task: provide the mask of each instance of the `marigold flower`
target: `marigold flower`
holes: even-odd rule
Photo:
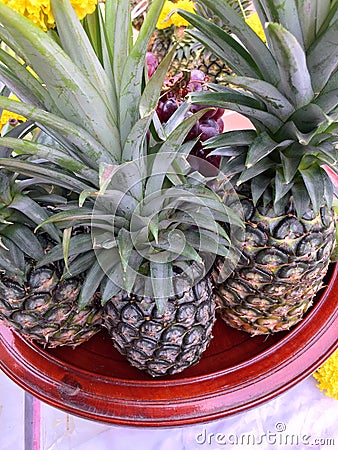
[[[258,12],[255,12],[245,19],[245,21],[261,39],[264,42],[266,42],[266,38],[261,22],[257,13]]]
[[[2,2],[26,17],[45,31],[56,26],[52,12],[51,5],[49,0],[0,0]],[[88,14],[93,13],[97,4],[97,0],[70,0],[72,5],[80,20],[84,18]]]
[[[321,391],[325,391],[324,393],[328,396],[334,398],[338,400],[338,349],[327,360],[313,375],[315,379],[319,382],[317,385]]]
[[[167,0],[164,4],[156,26],[157,29],[163,29],[171,27],[173,25],[176,27],[185,27],[189,25],[189,22],[187,21],[176,12],[172,12],[179,8],[192,13],[196,12],[194,3],[190,0],[178,0],[175,2]]]

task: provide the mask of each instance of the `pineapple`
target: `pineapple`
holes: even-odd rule
[[[46,210],[36,201],[44,197],[45,192],[34,185],[36,181],[29,179],[21,179],[1,168],[0,173],[1,185],[0,214],[0,322],[15,329],[26,338],[48,347],[67,345],[74,347],[89,339],[101,329],[101,309],[97,298],[93,298],[82,312],[77,310],[77,300],[82,280],[81,275],[62,279],[63,273],[62,264],[52,264],[37,268],[35,263],[43,257],[46,250],[61,240],[57,229],[51,224],[46,226],[44,233],[37,235],[33,232],[36,225],[49,216]],[[59,201],[63,197],[55,195],[49,195],[49,204],[51,207],[53,199]]]
[[[207,75],[210,82],[217,82],[224,75],[229,75],[231,71],[228,65],[214,54],[200,42],[192,36],[186,33],[186,24],[182,25],[182,20],[173,20],[173,24],[169,21],[162,24],[155,32],[150,50],[157,57],[160,62],[171,47],[176,44],[176,51],[169,69],[169,73],[172,77],[183,70],[190,71],[194,69],[201,70]],[[218,23],[219,21],[217,14],[202,5],[187,1],[195,6],[196,10],[196,14],[200,15],[211,21]],[[229,6],[240,9],[236,0],[228,0]],[[245,11],[249,8],[251,1],[244,0],[242,7]],[[185,7],[181,3],[177,3],[176,8]]]
[[[91,19],[99,28],[99,34],[91,32],[90,23],[84,29],[67,1],[51,0],[59,37],[56,41],[0,2],[0,37],[28,62],[36,77],[6,54],[1,52],[0,75],[22,102],[16,102],[0,96],[0,107],[21,114],[41,128],[51,138],[38,143],[20,139],[1,137],[0,145],[21,152],[17,157],[0,158],[0,167],[36,179],[43,186],[50,185],[73,192],[67,202],[38,225],[37,230],[52,224],[64,232],[62,242],[55,245],[35,264],[36,269],[65,262],[66,274],[81,276],[83,280],[78,298],[79,311],[85,311],[93,297],[99,296],[104,309],[103,320],[112,337],[112,342],[131,363],[155,376],[176,373],[197,362],[211,339],[215,307],[211,286],[210,271],[215,255],[227,256],[230,245],[228,235],[220,224],[226,222],[240,228],[242,223],[226,204],[226,200],[214,192],[211,186],[223,183],[217,174],[206,177],[188,163],[188,156],[195,142],[184,142],[191,128],[206,113],[205,108],[184,120],[190,105],[183,103],[163,127],[156,114],[156,108],[173,51],[168,54],[151,77],[147,80],[146,55],[150,39],[165,0],[153,0],[136,39],[133,43],[129,4],[123,0],[105,0],[105,21]],[[74,227],[88,227],[90,233],[72,234]],[[48,208],[48,194],[44,200]]]
[[[236,40],[216,26],[197,16],[181,11],[182,15],[197,29],[189,32],[229,65],[237,75],[224,78],[225,84],[209,86],[215,92],[191,94],[192,101],[206,105],[212,105],[236,111],[248,117],[255,126],[255,130],[230,131],[211,139],[204,144],[206,149],[215,149],[210,155],[222,155],[222,171],[234,182],[242,204],[246,230],[246,238],[243,243],[241,259],[233,272],[225,281],[223,275],[225,264],[219,257],[214,269],[215,288],[220,315],[227,324],[255,335],[273,333],[280,330],[287,330],[302,319],[323,283],[334,244],[334,216],[332,208],[334,186],[323,165],[337,173],[337,120],[338,2],[334,0],[307,2],[303,1],[257,0],[253,2],[265,30],[267,45],[249,28],[243,19],[222,0],[196,0],[219,14],[225,26],[231,26]]]

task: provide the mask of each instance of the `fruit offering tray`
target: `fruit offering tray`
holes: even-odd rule
[[[214,337],[199,363],[180,374],[169,377],[154,379],[131,366],[114,348],[108,335],[102,332],[74,350],[69,348],[46,349],[26,341],[15,332],[5,327],[0,327],[0,368],[16,383],[35,397],[66,412],[97,421],[123,425],[160,427],[193,424],[223,418],[249,409],[275,397],[310,375],[337,347],[338,316],[337,307],[338,294],[337,265],[332,264],[325,280],[325,286],[318,295],[303,321],[289,331],[277,333],[271,336],[260,336],[252,337],[246,333],[229,328],[222,321],[217,321],[214,331]]]

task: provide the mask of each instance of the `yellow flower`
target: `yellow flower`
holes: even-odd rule
[[[51,8],[50,0],[0,0],[14,10],[15,10],[29,19],[40,27],[45,31],[55,27],[55,23]],[[85,1],[75,0],[70,1],[80,20],[84,18],[88,14],[93,13],[97,4],[97,0],[87,0]]]
[[[315,379],[319,382],[318,386],[320,390],[324,390],[327,392],[323,392],[328,396],[334,398],[338,400],[338,349],[327,360],[313,375]]]
[[[163,8],[159,17],[156,27],[158,29],[162,29],[171,27],[173,25],[177,27],[185,27],[190,24],[176,12],[173,13],[173,11],[179,8],[187,11],[192,13],[196,12],[194,3],[190,0],[177,0],[175,3],[169,0],[167,0],[164,4]]]
[[[257,13],[258,12],[256,12],[252,14],[247,18],[246,17],[245,21],[261,39],[264,42],[266,42],[266,38],[261,22]]]
[[[7,124],[9,120],[17,120],[21,122],[27,121],[26,120],[26,118],[15,113],[5,110],[3,110],[0,119],[0,131],[1,131],[3,127]],[[14,100],[19,101],[19,100],[15,95],[11,94],[9,97],[9,98]]]

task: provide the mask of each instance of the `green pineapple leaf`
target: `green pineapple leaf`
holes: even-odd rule
[[[2,82],[6,84],[18,97],[22,101],[32,104],[41,108],[45,107],[57,113],[57,108],[48,91],[44,88],[39,80],[22,64],[19,61],[4,50],[0,48],[0,60],[3,64],[0,67],[0,73]]]
[[[254,130],[237,130],[233,131],[228,131],[214,136],[208,139],[204,146],[207,149],[217,147],[245,146],[249,146],[257,136],[257,132]]]
[[[57,32],[63,49],[77,66],[93,85],[97,87],[116,126],[117,122],[116,109],[117,106],[115,90],[102,66],[84,29],[69,1],[51,0],[53,13],[57,26]],[[65,17],[69,18],[71,20],[65,20]],[[124,58],[123,53],[120,57]],[[119,31],[123,33],[124,29]]]
[[[18,139],[7,137],[0,138],[0,144],[7,147],[14,149],[17,154],[26,154],[43,158],[58,165],[67,171],[71,171],[75,174],[82,177],[97,186],[98,182],[98,178],[97,173],[86,165],[70,156],[66,152],[51,146],[42,145],[32,141],[22,139]]]
[[[77,155],[81,156],[83,161],[91,167],[97,170],[99,162],[115,163],[107,153],[104,147],[84,129],[74,123],[71,122],[51,113],[25,103],[11,100],[6,97],[0,96],[0,108],[8,110],[29,118],[46,127],[62,134],[70,144],[74,144],[77,148]]]
[[[45,209],[42,207],[28,195],[24,195],[17,193],[12,199],[10,203],[10,208],[14,209],[24,214],[33,221],[37,225],[48,218],[49,216]],[[42,227],[56,242],[60,242],[60,235],[56,227],[52,224],[47,224]]]
[[[78,308],[81,312],[89,303],[98,290],[101,283],[105,276],[105,273],[97,259],[90,267],[85,276],[80,292],[78,300]]]
[[[319,92],[323,89],[333,72],[337,69],[338,49],[338,16],[333,23],[329,27],[325,29],[325,32],[321,34],[311,46],[307,53],[307,65],[312,78],[312,84],[314,92]]]
[[[278,83],[279,77],[277,65],[275,60],[267,46],[245,22],[243,17],[236,12],[228,3],[221,0],[195,0],[209,8],[221,19],[223,25],[227,26],[235,35],[240,36],[240,40],[250,56],[250,60],[254,60],[253,67],[263,74],[257,78],[262,78],[274,85]],[[202,30],[201,18],[180,10],[180,14],[190,22],[195,27]],[[213,36],[213,27],[211,23],[209,27],[203,23],[203,40]],[[231,41],[231,45],[236,51],[232,57],[225,60],[229,65],[235,63],[240,54],[236,45]],[[250,76],[242,71],[234,71],[239,75]],[[219,43],[220,48],[224,47],[224,41]],[[214,45],[210,45],[210,49],[214,52]]]
[[[304,50],[305,50],[303,39],[303,31],[301,25],[300,17],[298,13],[298,0],[287,0],[288,4],[287,9],[284,5],[284,0],[260,0],[260,4],[264,11],[269,22],[273,22],[278,23],[287,28],[296,38]]]
[[[253,79],[245,77],[233,76],[226,77],[221,80],[242,88],[255,94],[258,98],[263,100],[269,111],[275,115],[280,119],[284,121],[295,111],[294,107],[280,91],[274,86],[262,80]]]
[[[44,180],[49,183],[79,192],[90,189],[90,187],[80,180],[76,179],[74,176],[68,175],[63,172],[56,170],[56,168],[46,168],[39,164],[21,161],[17,159],[11,158],[0,158],[0,168],[4,167],[15,172],[17,171],[30,177],[35,177]]]
[[[324,189],[323,170],[317,165],[314,164],[304,168],[300,167],[299,171],[302,177],[314,210],[317,213],[323,204],[324,193]]]
[[[93,246],[92,238],[90,234],[80,234],[71,237],[69,241],[68,250],[68,257],[71,258],[80,254],[89,252],[92,250]],[[63,245],[61,243],[54,246],[47,252],[43,258],[38,261],[37,267],[41,267],[49,264],[55,261],[63,259],[64,255]]]
[[[174,274],[172,264],[166,263],[150,262],[150,271],[153,294],[157,308],[159,314],[162,315],[165,311],[167,300],[172,294],[173,290],[172,282]]]
[[[11,39],[22,51],[24,58],[38,75],[46,87],[65,119],[81,125],[85,129],[99,142],[107,149],[105,153],[112,153],[113,157],[118,159],[121,152],[119,148],[119,134],[112,116],[103,95],[100,91],[73,62],[58,44],[47,34],[29,20],[4,4],[0,2],[0,19],[3,26],[0,30],[0,38],[6,38],[5,34],[10,33]],[[67,15],[62,20],[72,21],[72,17]],[[111,142],[115,142],[115,146],[111,146]],[[6,32],[2,33],[4,28]]]
[[[293,105],[297,108],[303,107],[312,101],[314,94],[311,82],[311,78],[306,61],[306,55],[302,47],[293,35],[281,25],[273,23],[268,23],[267,30],[271,39],[274,52],[276,57],[280,75],[280,86],[283,93]]]
[[[115,82],[117,99],[119,96],[121,88],[123,72],[126,61],[130,54],[132,41],[132,31],[130,17],[130,10],[124,6],[122,1],[116,0],[107,0],[105,6],[105,24],[107,43],[109,47],[113,63],[112,65],[113,75]]]
[[[260,161],[274,151],[275,149],[289,146],[294,141],[290,140],[286,140],[280,143],[276,142],[271,138],[267,132],[261,132],[256,138],[249,147],[247,155],[246,163],[246,167],[249,168],[256,165]]]
[[[155,28],[156,24],[165,0],[153,0],[148,10],[143,24],[128,57],[124,63],[121,80],[119,100],[119,123],[124,125],[120,128],[121,144],[123,146],[132,128],[139,118],[139,101],[142,91],[142,84],[144,76],[145,64],[146,64],[145,57],[152,34]]]
[[[316,36],[329,12],[331,0],[297,0],[298,17],[301,25],[302,33],[305,47],[307,50],[316,38]]]
[[[2,230],[1,231],[1,235],[6,237],[12,241],[26,254],[33,259],[38,260],[43,257],[43,249],[38,239],[27,226],[16,223],[9,226]]]

